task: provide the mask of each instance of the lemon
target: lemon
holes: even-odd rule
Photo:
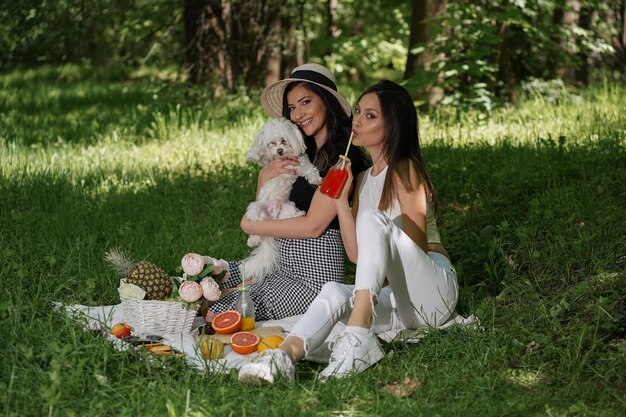
[[[274,348],[278,348],[278,346],[284,341],[283,337],[271,335],[273,336],[269,336],[263,337],[261,341],[258,346],[257,350],[258,352],[262,352],[267,349]]]

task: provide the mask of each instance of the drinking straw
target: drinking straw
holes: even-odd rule
[[[348,156],[348,152],[350,147],[353,135],[353,131],[352,130],[349,138],[349,141],[346,149],[345,154],[344,156],[346,157]]]
[[[243,289],[246,287],[246,283],[245,268],[245,263],[242,262],[240,266],[240,269],[242,277],[242,286],[239,288]]]
[[[348,157],[348,153],[352,140],[353,135],[353,131],[351,131],[348,144],[343,158],[342,159],[341,169],[344,169],[346,161]]]

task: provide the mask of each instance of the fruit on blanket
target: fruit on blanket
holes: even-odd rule
[[[119,339],[123,339],[130,336],[132,332],[132,327],[124,323],[116,323],[111,329],[112,334]]]
[[[200,349],[203,358],[207,360],[212,360],[219,359],[223,356],[224,350],[224,345],[221,341],[211,337],[207,335],[201,335],[197,337],[197,345]]]
[[[278,348],[278,347],[284,340],[282,337],[274,335],[270,335],[262,338],[257,348],[257,352],[262,352],[267,349],[273,349]]]
[[[259,344],[260,340],[259,336],[251,332],[245,331],[235,333],[231,336],[230,341],[231,348],[236,352],[243,355],[249,354],[256,351]]]
[[[227,310],[215,316],[211,322],[211,324],[216,333],[223,334],[231,334],[240,330],[241,326],[241,315],[238,311],[232,310]]]
[[[154,343],[150,344],[147,344],[140,347],[156,356],[170,356],[174,357],[181,358],[185,356],[185,354],[180,352],[170,345],[165,345],[161,343]]]
[[[143,289],[146,293],[145,299],[150,300],[164,300],[172,294],[173,282],[165,271],[152,263],[146,261],[134,262],[124,253],[117,248],[113,248],[105,253],[105,259],[116,272],[130,284],[136,285]]]

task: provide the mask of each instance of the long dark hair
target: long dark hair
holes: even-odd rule
[[[409,192],[415,190],[418,185],[411,182],[411,166],[414,166],[425,187],[428,201],[436,211],[438,207],[437,195],[426,165],[420,146],[418,120],[416,109],[407,91],[401,86],[389,80],[383,80],[365,90],[359,98],[359,102],[364,95],[371,93],[376,94],[379,99],[384,123],[384,136],[383,153],[388,165],[388,171],[396,174],[404,187]],[[393,197],[397,195],[397,186],[394,180],[394,175],[386,175],[379,208],[383,210],[390,208]]]
[[[328,168],[330,155],[336,155],[338,145],[347,141],[351,127],[352,118],[346,115],[338,100],[333,95],[323,88],[315,84],[303,81],[297,81],[287,85],[283,95],[283,116],[290,120],[290,113],[287,100],[287,94],[297,86],[303,86],[321,98],[326,110],[325,119],[325,123],[328,134],[328,139],[324,145],[319,149],[317,148],[314,137],[303,134],[305,141],[308,156],[318,169]]]

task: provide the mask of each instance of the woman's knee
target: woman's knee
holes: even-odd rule
[[[377,209],[367,209],[360,212],[356,224],[357,230],[370,231],[380,229],[386,227],[391,221],[388,216],[381,211]]]
[[[316,297],[315,301],[325,302],[331,305],[335,306],[343,304],[348,302],[353,292],[345,285],[340,283],[334,282],[326,282],[323,286],[318,296]]]

